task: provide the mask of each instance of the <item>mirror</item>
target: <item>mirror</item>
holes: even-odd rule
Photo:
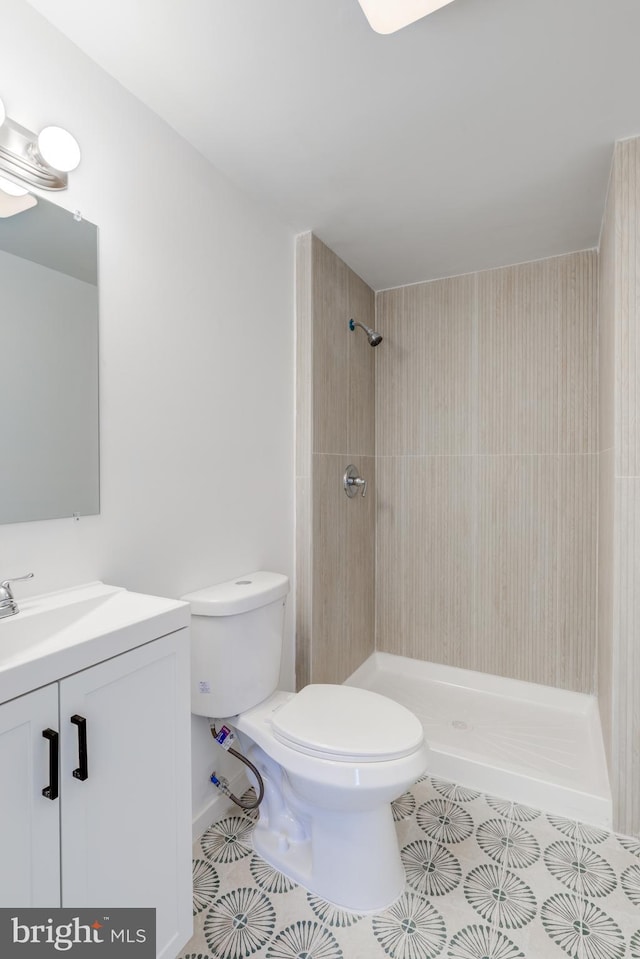
[[[0,352],[2,359],[0,387],[0,524],[95,514],[99,512],[98,354],[97,226],[37,196],[35,205],[16,213],[0,216]]]

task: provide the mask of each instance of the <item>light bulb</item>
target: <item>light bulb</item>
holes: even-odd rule
[[[72,135],[61,127],[50,126],[43,129],[38,136],[38,151],[43,160],[57,171],[68,172],[73,170],[79,165],[81,157],[79,145]]]
[[[6,110],[3,102],[1,98],[0,101],[0,127],[2,126],[6,118]]]
[[[29,192],[27,189],[3,177],[0,177],[0,190],[9,195],[17,197],[26,196]]]
[[[383,34],[393,33],[447,5],[453,0],[358,0],[372,28],[377,32]]]

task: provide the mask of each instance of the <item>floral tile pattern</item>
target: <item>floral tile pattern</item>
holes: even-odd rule
[[[640,841],[550,814],[426,775],[391,805],[406,878],[405,892],[387,909],[376,914],[358,915],[326,902],[283,876],[254,853],[251,838],[257,814],[235,813],[212,825],[194,847],[193,878],[194,935],[178,959],[461,959],[640,959]]]

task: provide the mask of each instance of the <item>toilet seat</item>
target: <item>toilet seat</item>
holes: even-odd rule
[[[275,711],[271,717],[272,732],[275,739],[283,745],[297,752],[327,760],[348,763],[374,763],[398,759],[411,755],[422,747],[424,742],[422,725],[409,710],[384,696],[354,687],[325,684],[313,684],[304,688]]]

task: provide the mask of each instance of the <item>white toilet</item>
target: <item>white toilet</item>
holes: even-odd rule
[[[192,713],[226,721],[238,732],[241,748],[262,774],[266,790],[254,832],[254,848],[269,864],[320,897],[346,909],[361,912],[380,910],[395,900],[404,888],[404,877],[390,803],[401,794],[427,769],[428,751],[420,722],[409,710],[383,696],[357,688],[337,685],[309,685],[296,694],[277,690],[283,637],[284,609],[290,583],[285,575],[261,571],[185,595],[192,609]]]

